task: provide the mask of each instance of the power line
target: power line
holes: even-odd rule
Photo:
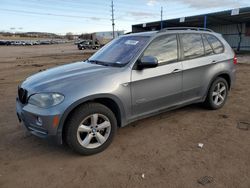
[[[96,9],[96,7],[103,8],[105,7],[103,5],[89,2],[85,2],[81,4],[79,4],[76,2],[71,2],[73,3],[66,1],[60,1],[56,6],[52,6],[41,4],[40,0],[39,2],[38,0],[36,4],[34,1],[24,1],[24,2],[19,5],[21,5],[25,4],[29,6],[29,5],[33,5],[34,8],[41,7],[51,8],[56,9],[66,9],[65,7],[61,7],[66,5],[68,10],[68,8],[73,8],[74,10],[78,9],[84,9],[84,12],[91,12],[94,14],[102,14],[101,12],[93,11],[89,10],[93,8],[94,9]],[[126,4],[119,6],[115,6],[124,12],[129,11],[133,11],[131,10],[138,11],[138,9],[134,8],[137,6],[128,5],[127,7],[123,5],[126,5]],[[152,9],[145,9],[144,7],[143,13],[152,13]],[[14,5],[18,4],[18,2],[17,3],[13,3]],[[8,4],[11,4],[11,2],[8,2]],[[156,11],[153,12],[157,13]],[[138,3],[134,4],[137,5],[137,4]],[[89,8],[90,7],[92,8]]]
[[[93,22],[85,21],[79,21],[73,20],[69,18],[71,20],[66,19],[68,20],[64,19],[61,19],[57,17],[54,17],[50,19],[55,20],[61,22],[68,23],[72,23],[87,24],[91,23]],[[13,14],[11,11],[12,16],[13,15],[21,16],[19,15],[24,16],[31,18],[30,15],[31,14],[21,13],[17,13],[13,12]],[[95,25],[100,26],[110,26],[110,24],[106,23],[107,24],[103,23],[95,23]],[[34,16],[38,17],[42,17],[45,15],[34,15]],[[22,22],[23,24],[23,21]]]
[[[74,1],[67,0],[63,1],[59,0],[53,0],[53,2],[58,2],[56,6],[57,8],[63,5],[66,5],[67,7],[79,9],[77,8],[85,8],[84,11],[91,11],[88,9],[86,9],[85,5],[91,5],[89,6],[95,7],[100,6],[98,7],[103,7],[103,5],[92,2],[86,2],[82,3]],[[115,2],[120,6],[116,7],[120,9],[119,10],[129,11],[134,10],[138,11],[138,9],[134,7],[141,5],[137,3],[133,3],[132,5],[125,2],[119,1]],[[28,1],[24,0],[19,0],[22,1],[25,3],[33,3],[36,7],[38,4],[43,5],[45,4],[40,4],[45,1],[47,1],[46,0],[42,1],[38,0],[32,0]],[[175,14],[176,13],[190,10],[191,11],[192,9],[188,8],[178,9],[178,11],[168,11],[168,14],[171,13]],[[152,9],[149,7],[144,7],[144,8],[143,12],[148,13],[152,13]],[[97,14],[101,14],[98,12],[94,12],[93,10],[93,13]],[[51,3],[52,2],[47,0],[48,3],[49,1],[50,5]],[[208,8],[206,8],[202,10],[206,10]],[[83,6],[84,4],[84,7],[81,6]],[[8,3],[10,3],[9,1]],[[63,8],[62,6],[61,8]]]
[[[105,20],[110,20],[110,18],[100,16],[96,17],[95,15],[91,16],[72,15],[62,14],[57,14],[53,13],[43,12],[44,9],[46,10],[50,9],[51,11],[50,12],[56,9],[56,8],[61,9],[59,8],[64,9],[65,13],[67,11],[77,12],[74,9],[80,10],[80,4],[74,6],[70,6],[70,1],[58,1],[58,6],[50,6],[52,7],[47,6],[48,8],[41,8],[47,5],[41,4],[41,1],[36,1],[38,5],[39,6],[35,7],[34,8],[38,9],[33,11],[17,10],[5,8],[0,8],[0,10],[17,14],[24,14],[42,16],[47,16],[60,17],[76,19],[86,19],[86,21],[92,21],[94,20],[95,22]],[[123,6],[121,2],[119,2],[120,6],[116,7],[119,11],[115,11],[120,15],[119,22],[131,22],[135,24],[137,23],[135,22],[140,22],[139,20],[143,19],[147,19],[147,23],[151,20],[157,18],[154,16],[144,16],[146,17],[133,16],[131,13],[131,18],[127,18],[132,9],[128,9]],[[178,9],[178,11],[168,11],[167,17],[168,16],[174,15],[181,16],[177,13],[186,13],[185,17],[192,16],[194,12],[190,13],[192,12],[187,13],[188,10],[193,10],[191,9],[186,8],[184,9]],[[112,0],[111,4],[112,14],[112,18],[113,38],[114,36],[115,27],[114,10],[114,5],[113,0]],[[105,14],[94,10],[92,12],[90,8],[85,7],[81,7],[84,8],[83,12],[84,12],[86,8],[86,12],[88,11],[94,14],[97,12],[102,15]],[[85,2],[81,5],[89,4],[91,6],[99,6],[103,7],[102,5],[90,2]],[[163,18],[163,13],[167,11],[164,8],[164,12],[162,7],[161,12],[161,21]],[[67,7],[59,3],[64,2],[65,2],[67,6]],[[24,4],[26,3],[26,5],[30,5],[30,2],[25,1]],[[148,13],[148,11],[139,12],[137,8],[138,13]],[[134,7],[136,6],[125,4],[128,6]],[[159,15],[159,11],[156,16],[158,17]],[[98,25],[102,25],[100,24],[96,23],[94,24]],[[117,14],[116,15],[116,19],[118,19]],[[126,11],[120,11],[121,10],[125,10],[126,8]],[[204,12],[206,9],[201,10]],[[210,14],[210,11],[206,12]],[[10,4],[12,3],[7,2]],[[35,1],[32,2],[35,3]],[[35,6],[34,3],[33,6]],[[202,11],[197,11],[200,12]],[[135,18],[137,19],[132,19]]]
[[[76,6],[78,7],[70,7],[71,3],[73,3],[73,5],[81,5],[76,2],[66,1],[60,1],[60,3],[56,6],[50,7],[43,4],[39,4],[42,2],[40,1],[36,1],[37,3],[32,5],[37,9],[39,10],[40,9],[36,7],[43,7],[49,9],[53,8],[52,10],[58,9],[59,10],[72,11],[77,12],[79,11],[74,10],[74,9],[78,9],[82,7]],[[129,13],[129,11],[134,10],[130,8],[131,9],[126,9],[126,11],[120,11],[117,13],[121,12],[125,12],[123,15],[123,16],[120,16],[122,21],[134,21],[134,19],[121,18],[124,16],[125,17],[127,17]],[[178,11],[168,11],[168,16],[174,15],[180,13],[187,11],[186,7],[185,9],[178,9]],[[103,15],[103,13],[99,12],[92,11],[89,9],[84,9],[84,12],[89,12],[95,14]],[[86,3],[87,5],[96,6],[103,6],[99,4],[88,2],[84,2],[84,6]],[[131,5],[124,4],[122,2],[118,2],[123,5],[118,7],[119,10],[125,10],[125,9],[124,5],[131,6],[132,7]],[[31,1],[27,2],[27,1],[23,3],[27,5],[28,6],[33,4],[31,3],[35,3],[35,1]],[[151,18],[148,16],[144,17],[136,17],[137,20]],[[87,17],[93,20],[101,19],[95,16],[94,16],[92,17]],[[152,15],[152,11],[150,12],[143,10],[144,11],[139,13],[151,13]],[[64,5],[68,5],[67,8],[63,7],[62,6],[64,2]],[[155,14],[156,15],[151,17],[154,18],[159,14],[155,13]],[[105,17],[99,16],[100,17],[103,19]],[[11,4],[11,2],[8,2],[8,4]],[[68,9],[70,8],[74,8],[72,9]],[[105,18],[105,19],[109,19],[107,18]],[[132,6],[134,7],[136,6]],[[138,12],[138,9],[137,10]]]
[[[103,5],[95,2],[86,2],[86,1],[82,3],[78,1],[79,2],[73,1],[67,1],[57,0],[53,0],[53,2],[58,2],[57,5],[58,6],[63,5],[67,5],[67,7],[71,6],[75,8],[79,8],[81,6],[83,8],[85,8],[85,5],[89,5],[95,7],[103,7]],[[126,2],[116,2],[119,6],[120,7],[124,8],[127,7],[126,10],[128,9],[131,10],[131,9],[139,11],[138,10],[136,7]],[[42,1],[38,0],[29,0],[28,2],[25,0],[19,0],[26,3],[32,3],[37,5],[38,4],[44,3],[45,0]],[[145,9],[149,10],[146,12],[150,12],[153,10],[149,7],[144,7],[144,11]],[[139,3],[133,3],[136,5],[142,5]],[[51,5],[51,1],[49,0],[49,1],[47,0]]]
[[[10,12],[16,12],[28,14],[41,15],[49,16],[64,17],[73,18],[77,18],[81,19],[82,18],[94,20],[109,20],[105,18],[95,17],[79,16],[73,15],[57,14],[51,13],[45,13],[29,11],[18,10],[8,9],[4,9],[0,8],[0,10]]]
[[[21,3],[21,4],[17,2],[17,3],[8,2],[8,5],[12,5],[17,6],[17,4],[19,8],[23,7],[28,8],[30,8],[38,10],[49,10],[56,11],[54,10],[63,11],[68,11],[76,13],[83,13],[82,7],[74,7],[66,6],[68,7],[54,6],[50,6],[42,4],[35,4],[32,2],[27,2],[28,1]],[[84,10],[84,13],[90,13],[96,15],[103,15],[101,16],[102,18],[104,14],[108,13],[108,11],[106,12],[99,12],[91,10],[91,8]]]
[[[79,12],[80,13],[84,12],[82,11],[76,10],[73,8],[72,10],[72,7],[62,7],[58,6],[56,7],[52,7],[41,5],[35,5],[29,3],[31,2],[25,2],[19,5],[21,6],[21,7],[18,8],[22,9],[21,8],[23,5],[23,7],[27,8],[28,7],[34,9],[34,10],[28,12],[36,13],[38,12],[39,14],[43,12],[43,10],[55,11],[61,11],[68,12],[66,11],[77,13],[78,15],[73,17],[84,17],[79,14]],[[95,12],[97,11],[92,11],[89,9],[85,10],[84,11],[85,12],[90,13],[87,15],[90,15],[89,17],[85,16],[85,18],[89,18],[93,20],[98,20],[99,18],[106,19],[108,20],[109,18],[101,16],[101,15],[105,15],[107,13]],[[127,11],[118,11],[122,14],[120,14],[121,19],[119,20],[126,21],[134,21],[134,19],[121,18],[124,17],[128,17],[128,13],[125,12]],[[137,17],[137,20],[144,19],[146,19],[146,17]],[[24,11],[23,10],[17,10],[13,10],[16,11]],[[11,4],[11,2],[7,3],[10,4]],[[13,9],[8,9],[8,8],[6,9],[11,10]],[[148,13],[146,12],[141,12],[144,13]],[[48,13],[44,13],[42,14],[46,14]],[[92,14],[93,16],[92,18],[91,16]],[[52,15],[51,13],[48,14]],[[98,16],[95,15],[98,14]],[[156,16],[155,14],[154,18]],[[126,13],[121,13],[124,12]],[[55,14],[54,12],[53,14]],[[71,15],[70,17],[72,17]]]

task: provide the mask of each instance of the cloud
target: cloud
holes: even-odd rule
[[[148,6],[155,6],[153,5],[157,4],[158,1],[156,0],[148,0],[147,3]]]
[[[198,0],[200,1],[194,0],[177,0],[174,2],[178,2],[180,3],[188,6],[191,8],[197,8],[195,9],[204,8],[211,8],[226,7],[230,6],[231,7],[237,7],[245,5],[245,3],[241,1],[229,0]],[[165,0],[147,0],[147,5],[149,6],[153,6],[157,4],[161,4],[162,5],[166,4],[167,5],[169,1]]]
[[[91,20],[97,21],[102,20],[100,18],[96,17],[90,17]]]
[[[229,5],[231,7],[238,7],[240,5],[239,1],[231,0],[204,0],[200,1],[194,0],[176,0],[179,2],[187,5],[192,8],[213,8],[224,7]]]
[[[144,18],[153,17],[157,15],[157,14],[154,13],[142,12],[129,11],[127,12],[130,16],[138,18]]]

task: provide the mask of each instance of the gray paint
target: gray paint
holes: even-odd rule
[[[41,137],[51,137],[56,138],[58,142],[61,142],[62,130],[66,119],[69,113],[77,106],[85,102],[100,98],[108,98],[113,100],[119,107],[121,115],[121,126],[124,126],[133,121],[163,111],[182,106],[192,103],[204,101],[208,89],[213,79],[217,76],[223,73],[227,74],[231,79],[233,84],[235,76],[235,66],[232,61],[234,54],[227,42],[219,34],[202,31],[168,31],[164,32],[153,32],[134,34],[131,35],[146,35],[151,36],[151,39],[141,52],[123,68],[109,67],[81,62],[74,63],[50,69],[27,78],[20,86],[28,91],[29,96],[35,93],[46,92],[57,92],[65,95],[65,100],[60,104],[50,108],[45,109],[34,106],[28,103],[24,105],[17,100],[16,106],[17,112],[27,128],[34,134]],[[223,43],[225,50],[223,54],[212,55],[184,61],[179,53],[180,58],[178,62],[163,65],[153,68],[138,70],[134,69],[137,60],[150,42],[156,37],[177,32],[180,33],[206,33],[216,35]],[[60,118],[60,123],[58,127],[52,127],[53,117],[58,114]],[[44,123],[42,126],[37,125],[36,120],[37,116],[41,117]]]

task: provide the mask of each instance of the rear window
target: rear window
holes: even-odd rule
[[[184,58],[187,59],[191,59],[203,56],[204,54],[204,48],[201,36],[200,34],[182,34],[180,35],[183,47]]]
[[[211,35],[206,35],[206,37],[211,46],[212,46],[214,53],[218,54],[223,52],[224,50],[224,48],[222,44],[215,36]]]

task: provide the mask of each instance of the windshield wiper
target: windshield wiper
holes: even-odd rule
[[[89,62],[93,64],[96,64],[105,66],[118,67],[122,67],[123,65],[124,64],[113,63],[100,61],[98,60],[89,60],[88,58],[87,62]]]
[[[95,60],[87,60],[87,62],[89,62],[93,64],[96,64],[106,66],[111,66],[109,64],[101,61]]]

